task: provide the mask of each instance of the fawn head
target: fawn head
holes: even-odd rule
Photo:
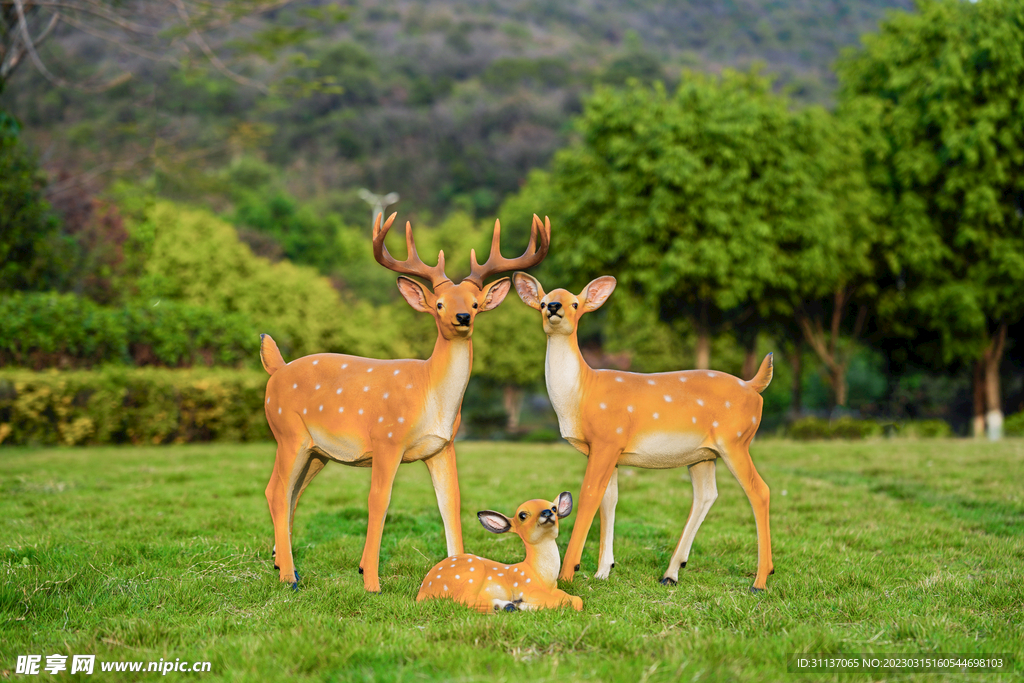
[[[547,539],[555,539],[558,534],[558,520],[571,514],[573,503],[570,492],[562,492],[555,502],[538,499],[528,501],[520,505],[511,519],[498,512],[487,510],[476,513],[484,528],[494,533],[504,533],[511,530],[518,534],[527,545],[535,545]]]
[[[429,268],[418,256],[412,235],[411,223],[406,223],[406,242],[408,254],[406,261],[397,261],[389,253],[383,241],[397,214],[392,214],[382,227],[379,214],[373,228],[373,245],[375,258],[380,264],[393,271],[424,278],[430,281],[429,289],[414,279],[398,277],[398,288],[405,299],[415,310],[432,314],[437,322],[439,333],[446,340],[471,338],[476,315],[480,312],[494,309],[503,301],[510,288],[509,278],[502,278],[485,287],[484,280],[497,273],[536,265],[546,256],[550,242],[550,222],[546,219],[543,225],[535,214],[527,251],[517,259],[506,259],[500,255],[500,223],[496,221],[488,260],[481,266],[477,261],[475,250],[471,252],[471,274],[456,286],[444,273],[444,251],[439,252],[437,265]]]
[[[521,299],[529,306],[541,312],[544,330],[547,335],[570,335],[576,332],[579,319],[586,313],[596,310],[602,306],[615,289],[616,281],[613,276],[602,276],[590,282],[577,296],[564,289],[557,289],[547,294],[537,279],[525,273],[518,272],[513,275],[514,286]]]

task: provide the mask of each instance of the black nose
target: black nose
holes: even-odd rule
[[[470,320],[471,316],[467,313],[457,313],[456,316],[457,324],[461,326],[467,326],[470,324]]]
[[[558,302],[551,302],[546,305],[551,315],[552,314],[557,313],[562,306],[562,304]]]
[[[555,514],[549,509],[544,509],[540,514],[541,517],[546,518],[550,518]]]

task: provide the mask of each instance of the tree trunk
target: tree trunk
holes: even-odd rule
[[[793,341],[794,347],[791,362],[793,375],[791,391],[791,399],[790,412],[793,419],[799,418],[802,413],[802,362],[803,344],[802,340],[798,338]]]
[[[984,382],[985,369],[983,360],[979,360],[975,364],[973,376],[973,421],[972,433],[974,438],[983,438],[985,431],[985,380]]]
[[[702,314],[700,318],[696,322],[696,330],[695,369],[709,369],[710,365],[710,337],[708,327],[704,319],[706,316]]]
[[[742,372],[742,379],[749,380],[754,376],[758,368],[756,353],[756,344],[757,338],[755,334],[749,341],[747,348],[745,350],[745,354]]]
[[[985,416],[988,439],[996,442],[1002,438],[1003,416],[1000,396],[999,377],[999,368],[1005,344],[1007,329],[1007,324],[1002,324],[985,350],[984,357],[984,376],[986,412]]]
[[[848,387],[846,378],[847,362],[833,364],[830,368],[832,386],[834,391],[835,403],[835,407],[846,407],[848,396]]]
[[[813,319],[805,313],[799,311],[796,316],[797,322],[803,333],[803,337],[829,370],[829,379],[833,389],[834,407],[846,407],[848,387],[846,379],[846,371],[855,350],[851,343],[845,349],[840,345],[841,323],[851,295],[843,287],[834,292],[834,301],[829,330],[825,331],[820,318]],[[867,307],[862,305],[859,308],[849,340],[855,341],[859,336],[864,326],[867,315]]]
[[[507,427],[508,431],[513,432],[518,431],[520,424],[521,409],[523,393],[523,388],[513,385],[505,385],[503,392],[503,406],[507,415]]]

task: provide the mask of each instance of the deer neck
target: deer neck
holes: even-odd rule
[[[560,567],[560,557],[557,545],[554,537],[533,545],[526,544],[526,557],[524,563],[532,568],[539,580],[543,581],[550,587],[554,587],[557,583],[557,577]]]
[[[452,432],[470,376],[473,352],[471,339],[459,340],[446,340],[439,334],[433,351],[427,363],[428,390],[425,410],[428,432],[450,439],[454,436]]]
[[[558,417],[561,434],[564,438],[579,437],[580,409],[583,391],[592,371],[583,358],[580,352],[575,330],[571,335],[548,335],[545,365],[545,381],[551,403]]]

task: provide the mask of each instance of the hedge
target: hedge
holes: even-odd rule
[[[206,307],[170,301],[136,302],[116,308],[103,307],[86,298],[70,294],[11,292],[0,297],[0,318],[3,322],[3,333],[0,337],[0,364],[39,369],[46,367],[88,367],[110,363],[177,367],[195,365],[237,365],[245,363],[258,368],[258,336],[256,326],[242,314],[226,314]]]
[[[83,445],[119,443],[156,444],[208,441],[251,441],[271,439],[263,407],[267,373],[255,370],[134,368],[114,366],[92,371],[39,372],[11,369],[0,370],[0,445]]]
[[[849,417],[843,417],[832,421],[815,417],[806,417],[795,421],[788,426],[786,435],[795,440],[833,439],[857,440],[884,435],[896,437],[927,438],[942,438],[952,436],[952,429],[949,424],[942,420],[927,420],[907,421],[891,424],[884,424],[870,420],[860,420]]]

